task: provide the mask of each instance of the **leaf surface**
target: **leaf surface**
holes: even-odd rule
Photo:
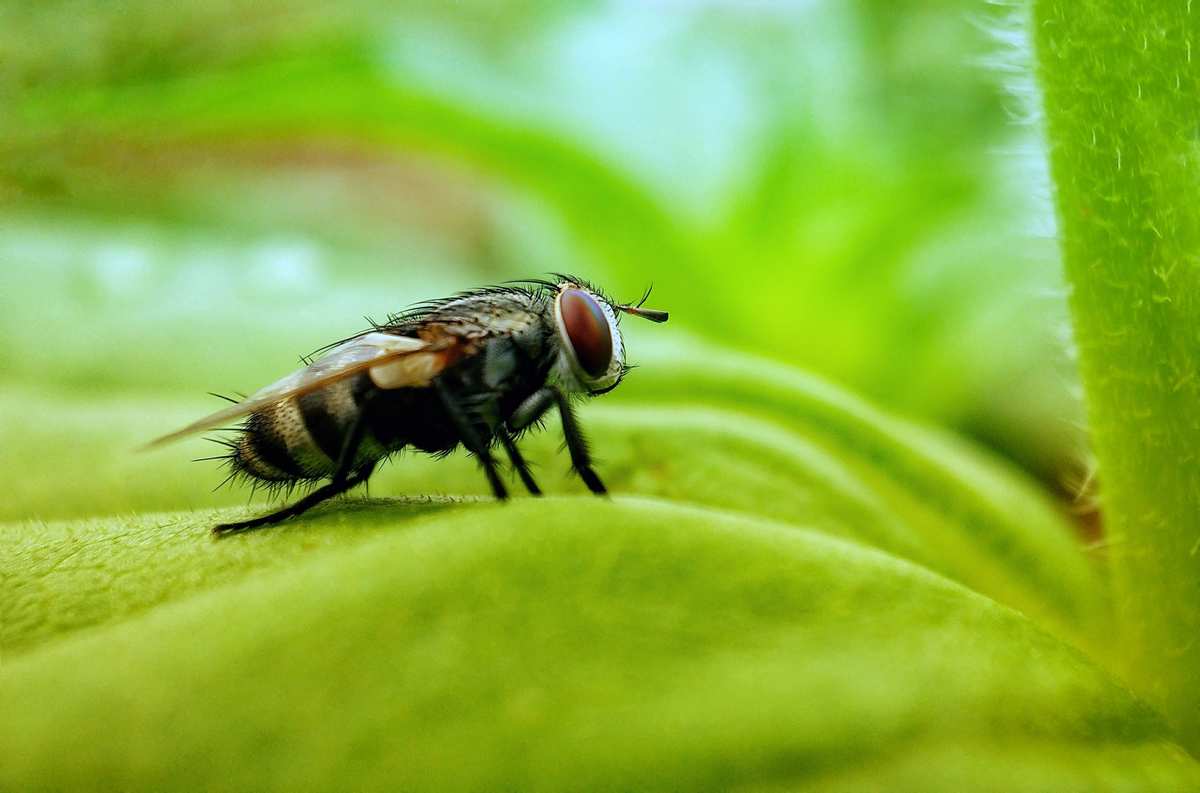
[[[216,544],[245,574],[124,620],[71,635],[5,661],[0,680],[1,787],[28,790],[94,787],[146,789],[593,789],[602,787],[708,789],[818,783],[835,790],[856,780],[885,789],[953,790],[966,774],[994,778],[1015,765],[1034,788],[1051,778],[1076,787],[1097,779],[1173,789],[1197,783],[1197,766],[1174,748],[1160,719],[1083,658],[1015,613],[908,562],[792,525],[643,498],[573,498],[462,506],[408,515],[391,504],[336,511],[266,534]],[[214,546],[194,517],[180,516],[152,542],[183,556],[205,557]],[[1109,745],[1123,763],[1088,767],[1098,745]],[[908,755],[947,760],[918,769]],[[292,548],[287,565],[275,561],[281,545]]]

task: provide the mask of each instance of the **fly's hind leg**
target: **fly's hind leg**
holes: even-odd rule
[[[277,523],[300,514],[322,502],[367,481],[372,474],[376,464],[372,462],[350,474],[366,429],[367,403],[363,403],[344,441],[330,482],[308,494],[296,502],[273,513],[244,521],[217,525],[211,530],[219,537]]]
[[[291,517],[297,516],[326,500],[347,491],[360,484],[366,482],[373,472],[376,464],[372,463],[352,476],[333,481],[315,490],[296,502],[273,513],[245,521],[217,525],[212,530],[215,535],[224,536],[280,522]]]

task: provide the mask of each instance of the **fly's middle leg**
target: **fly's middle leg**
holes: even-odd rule
[[[480,462],[495,496],[498,500],[506,500],[508,496],[507,489],[499,475],[495,461],[487,444],[480,435],[462,407],[446,385],[439,379],[435,379],[433,383],[447,415],[453,424],[462,443]]]
[[[528,464],[523,457],[512,436],[502,422],[495,429],[495,433],[499,438],[513,466],[525,487],[531,495],[540,496],[542,492],[533,478]]]

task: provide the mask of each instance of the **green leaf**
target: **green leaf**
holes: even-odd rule
[[[1039,785],[1050,779],[1078,789],[1093,780],[1175,790],[1197,783],[1199,768],[1173,747],[1159,719],[1083,659],[1017,614],[909,563],[795,526],[648,499],[579,497],[406,511],[404,504],[368,503],[260,534],[214,543],[205,534],[206,519],[183,515],[93,523],[82,532],[80,553],[108,549],[110,560],[90,572],[112,583],[125,573],[182,582],[220,561],[224,580],[194,595],[6,657],[0,687],[1,788],[28,790],[92,787],[131,789],[558,789],[629,788],[716,789],[821,783],[833,788],[864,779],[883,789],[954,790],[964,776],[997,779],[1014,766]],[[77,577],[48,574],[38,598],[49,612],[67,612]],[[1101,745],[1121,761],[1089,767]],[[948,760],[926,768],[913,765],[922,756]],[[53,554],[68,567],[73,557],[61,547]]]
[[[634,397],[707,401],[749,414],[766,413],[827,450],[881,499],[887,513],[904,524],[908,535],[893,541],[861,534],[878,546],[923,563],[1005,602],[1053,620],[1059,630],[1103,653],[1103,645],[1088,638],[1103,635],[1108,616],[1100,582],[1091,566],[1082,558],[1061,515],[1040,494],[1020,483],[1004,468],[954,438],[901,421],[878,410],[856,396],[790,367],[697,344],[681,347],[670,343],[640,352],[649,363],[622,387]]]
[[[1200,426],[1197,422],[1200,306],[1200,211],[1194,198],[1200,179],[1197,115],[1200,83],[1192,49],[1200,42],[1200,11],[1189,2],[1150,0],[1133,5],[1107,0],[1076,2],[1035,2],[1039,76],[1043,86],[1066,272],[1072,287],[1071,307],[1105,507],[1121,632],[1119,641],[1130,682],[1161,705],[1193,751],[1200,747],[1200,467],[1196,463]]]

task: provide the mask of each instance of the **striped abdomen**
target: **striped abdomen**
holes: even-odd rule
[[[262,480],[277,482],[325,478],[332,475],[344,441],[359,412],[363,389],[371,387],[364,376],[339,381],[307,394],[282,400],[250,415],[243,427],[242,436],[236,440],[231,460],[234,471]],[[388,451],[369,430],[364,436],[357,455],[357,467],[385,456]]]

